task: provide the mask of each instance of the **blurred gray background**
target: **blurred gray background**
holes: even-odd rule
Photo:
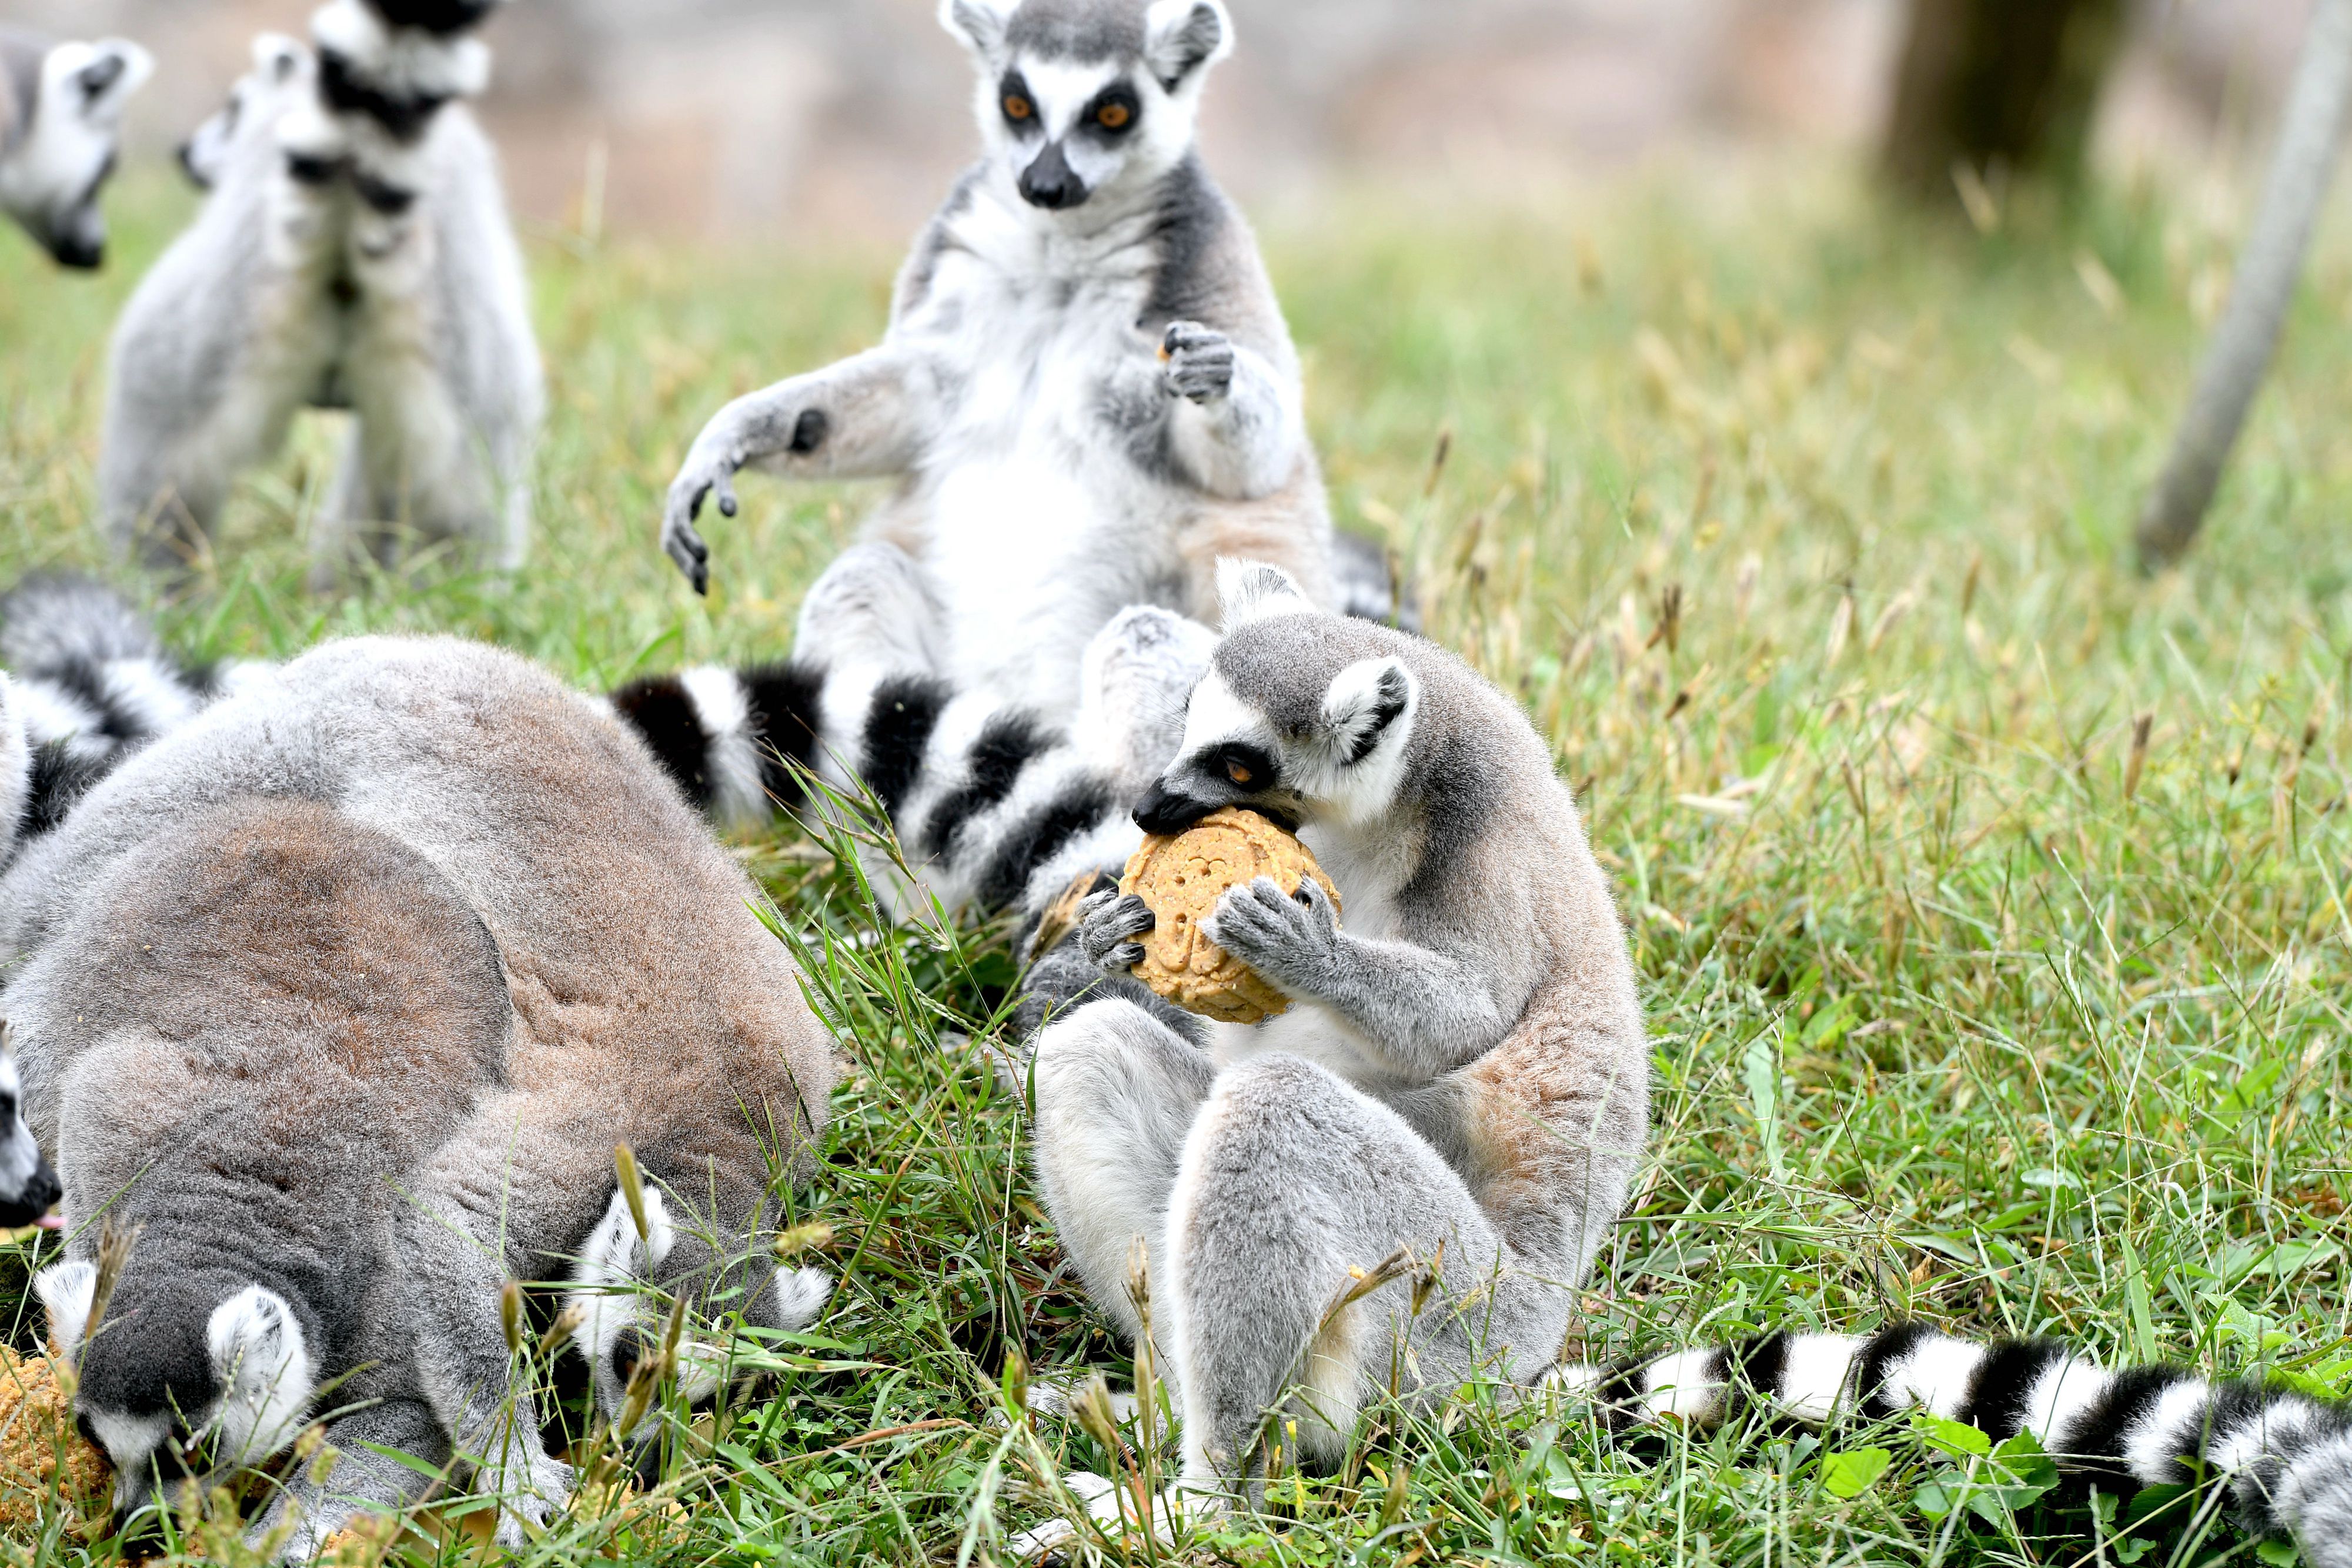
[[[1536,196],[1658,158],[1738,159],[1804,148],[1866,150],[1884,127],[1906,20],[1904,0],[1231,0],[1240,48],[1212,83],[1205,136],[1220,178],[1255,210],[1281,210],[1369,185],[1504,199]],[[501,145],[515,203],[527,222],[572,224],[592,205],[608,232],[793,240],[902,238],[929,208],[971,147],[968,66],[935,21],[935,0],[515,0],[492,26],[498,78],[481,110]],[[2101,164],[2195,173],[2259,155],[2310,0],[2136,0],[2122,53],[2100,99],[2092,152]],[[0,0],[0,17],[60,33],[127,33],[156,50],[163,65],[133,112],[133,152],[164,152],[216,103],[257,30],[305,31],[306,0]]]

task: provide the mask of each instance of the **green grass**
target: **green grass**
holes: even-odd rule
[[[1578,786],[1630,923],[1657,1047],[1654,1163],[1588,1291],[1588,1354],[1780,1324],[1854,1328],[1912,1313],[1975,1332],[2069,1333],[2114,1359],[2161,1356],[2351,1388],[2346,755],[2352,745],[2350,246],[2328,241],[2218,510],[2186,573],[2151,583],[2131,573],[2124,543],[2200,338],[2191,308],[2228,244],[2154,193],[2112,193],[2071,225],[2028,222],[1987,239],[1884,214],[1842,176],[1731,181],[1686,170],[1585,198],[1554,217],[1355,204],[1268,235],[1339,514],[1392,539],[1417,573],[1433,632],[1522,696]],[[1067,1275],[1025,1174],[1022,1120],[958,1042],[1010,968],[993,933],[871,930],[847,873],[784,842],[750,852],[793,918],[839,936],[811,977],[846,1019],[850,1072],[804,1212],[833,1224],[843,1282],[815,1341],[778,1351],[776,1393],[737,1415],[715,1458],[671,1467],[685,1513],[662,1531],[570,1525],[538,1554],[703,1563],[983,1560],[1045,1471],[1107,1457],[1079,1434],[992,1425],[1010,1362],[1125,1369]],[[174,634],[208,653],[278,653],[360,628],[448,629],[498,638],[594,685],[681,660],[780,652],[799,590],[854,528],[863,497],[754,482],[741,519],[713,524],[714,596],[697,603],[654,546],[657,498],[686,442],[724,396],[871,340],[895,260],[579,247],[549,235],[530,246],[551,392],[533,572],[516,583],[376,584],[331,603],[303,596],[301,529],[331,444],[322,426],[240,493],[212,578],[164,611]],[[1477,1402],[1435,1426],[1381,1413],[1342,1476],[1282,1479],[1279,1513],[1212,1536],[1191,1554],[1251,1562],[2074,1563],[2041,1511],[1932,1519],[1914,1497],[1955,1461],[1907,1431],[1837,1441],[1887,1448],[1892,1468],[1848,1500],[1826,1489],[1817,1445],[1736,1435],[1638,1459],[1610,1454],[1579,1425],[1506,1421]],[[98,281],[58,276],[0,239],[0,572],[103,559],[88,526],[107,321],[186,202],[134,189],[117,267]],[[2142,1564],[2250,1547],[2176,1531]],[[72,1563],[111,1555],[56,1536],[0,1550]]]

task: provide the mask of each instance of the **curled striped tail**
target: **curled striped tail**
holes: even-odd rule
[[[1683,1350],[1604,1367],[1568,1366],[1549,1375],[1553,1388],[1590,1401],[1613,1433],[1677,1425],[1706,1430],[1748,1414],[1816,1427],[1846,1418],[1882,1419],[1916,1408],[1976,1427],[1995,1442],[2029,1432],[2063,1471],[2117,1492],[2211,1476],[2229,1487],[2242,1527],[2252,1535],[2292,1537],[2312,1568],[2352,1568],[2352,1409],[2256,1378],[2213,1383],[2182,1368],[2162,1364],[2105,1370],[2074,1346],[2051,1339],[2007,1339],[1979,1344],[1914,1323],[1902,1323],[1866,1337],[1780,1332],[1727,1345]]]
[[[12,677],[10,726],[22,731],[26,765],[12,821],[16,843],[47,832],[62,822],[77,802],[131,754],[191,718],[212,702],[268,670],[257,663],[187,665],[168,652],[146,618],[113,590],[86,576],[43,573],[27,577],[0,598],[0,663]]]
[[[1024,705],[955,687],[939,675],[862,661],[829,667],[807,661],[735,671],[711,665],[634,681],[611,694],[614,711],[637,731],[696,806],[728,826],[756,825],[806,804],[797,768],[845,794],[870,798],[889,823],[915,883],[869,862],[869,881],[899,909],[930,896],[950,910],[1016,911],[1031,922],[1073,883],[1122,866],[1140,839],[1130,815],[1134,800],[1176,750],[1186,699],[1206,664],[1213,634],[1165,611],[1141,606],[1120,612],[1097,633],[1085,654],[1080,708],[1068,725]]]

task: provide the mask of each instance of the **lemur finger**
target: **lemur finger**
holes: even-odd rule
[[[1142,963],[1146,956],[1146,949],[1139,944],[1129,943],[1114,947],[1105,959],[1105,967],[1121,971],[1131,970]]]

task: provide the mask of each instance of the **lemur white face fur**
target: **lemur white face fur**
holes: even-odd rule
[[[45,49],[26,35],[0,28],[0,204],[61,266],[92,269],[102,262],[107,230],[98,197],[115,167],[121,114],[128,99],[152,73],[152,57],[138,45],[121,38],[58,43]]]
[[[1392,806],[1420,700],[1420,683],[1404,663],[1392,656],[1363,658],[1341,667],[1318,694],[1286,694],[1300,699],[1278,715],[1235,694],[1223,673],[1213,666],[1192,695],[1179,758],[1148,790],[1134,815],[1148,832],[1177,833],[1223,806],[1245,805],[1294,827],[1323,820],[1353,826],[1376,821]],[[1286,573],[1264,565],[1225,560],[1217,569],[1226,630],[1285,613],[1314,613],[1313,607]]]
[[[1221,0],[1150,0],[1150,4],[1106,4],[1099,0],[941,0],[941,23],[970,47],[979,69],[974,109],[987,153],[1032,206],[1054,212],[1079,207],[1098,197],[1147,190],[1179,162],[1192,143],[1201,90],[1210,68],[1232,50],[1233,28]]]
[[[264,33],[255,38],[252,47],[253,68],[235,83],[224,106],[202,122],[178,150],[178,160],[190,179],[201,188],[211,189],[221,177],[241,133],[255,126],[274,126],[276,118],[300,100],[315,66],[312,53],[296,38],[278,33]]]
[[[17,1065],[4,1025],[0,1025],[0,1228],[11,1228],[37,1223],[55,1224],[48,1212],[62,1194],[58,1177],[41,1153],[31,1130],[21,1114],[21,1091]]]
[[[256,1283],[230,1290],[207,1309],[197,1303],[183,1315],[158,1311],[163,1302],[122,1313],[110,1304],[93,1335],[89,1329],[99,1268],[89,1260],[72,1260],[46,1269],[34,1281],[59,1353],[77,1372],[76,1416],[85,1437],[104,1449],[116,1473],[112,1501],[117,1528],[129,1527],[150,1505],[174,1506],[180,1488],[193,1481],[201,1487],[215,1471],[257,1464],[289,1446],[300,1431],[316,1389],[317,1371],[299,1320],[282,1296]]]

